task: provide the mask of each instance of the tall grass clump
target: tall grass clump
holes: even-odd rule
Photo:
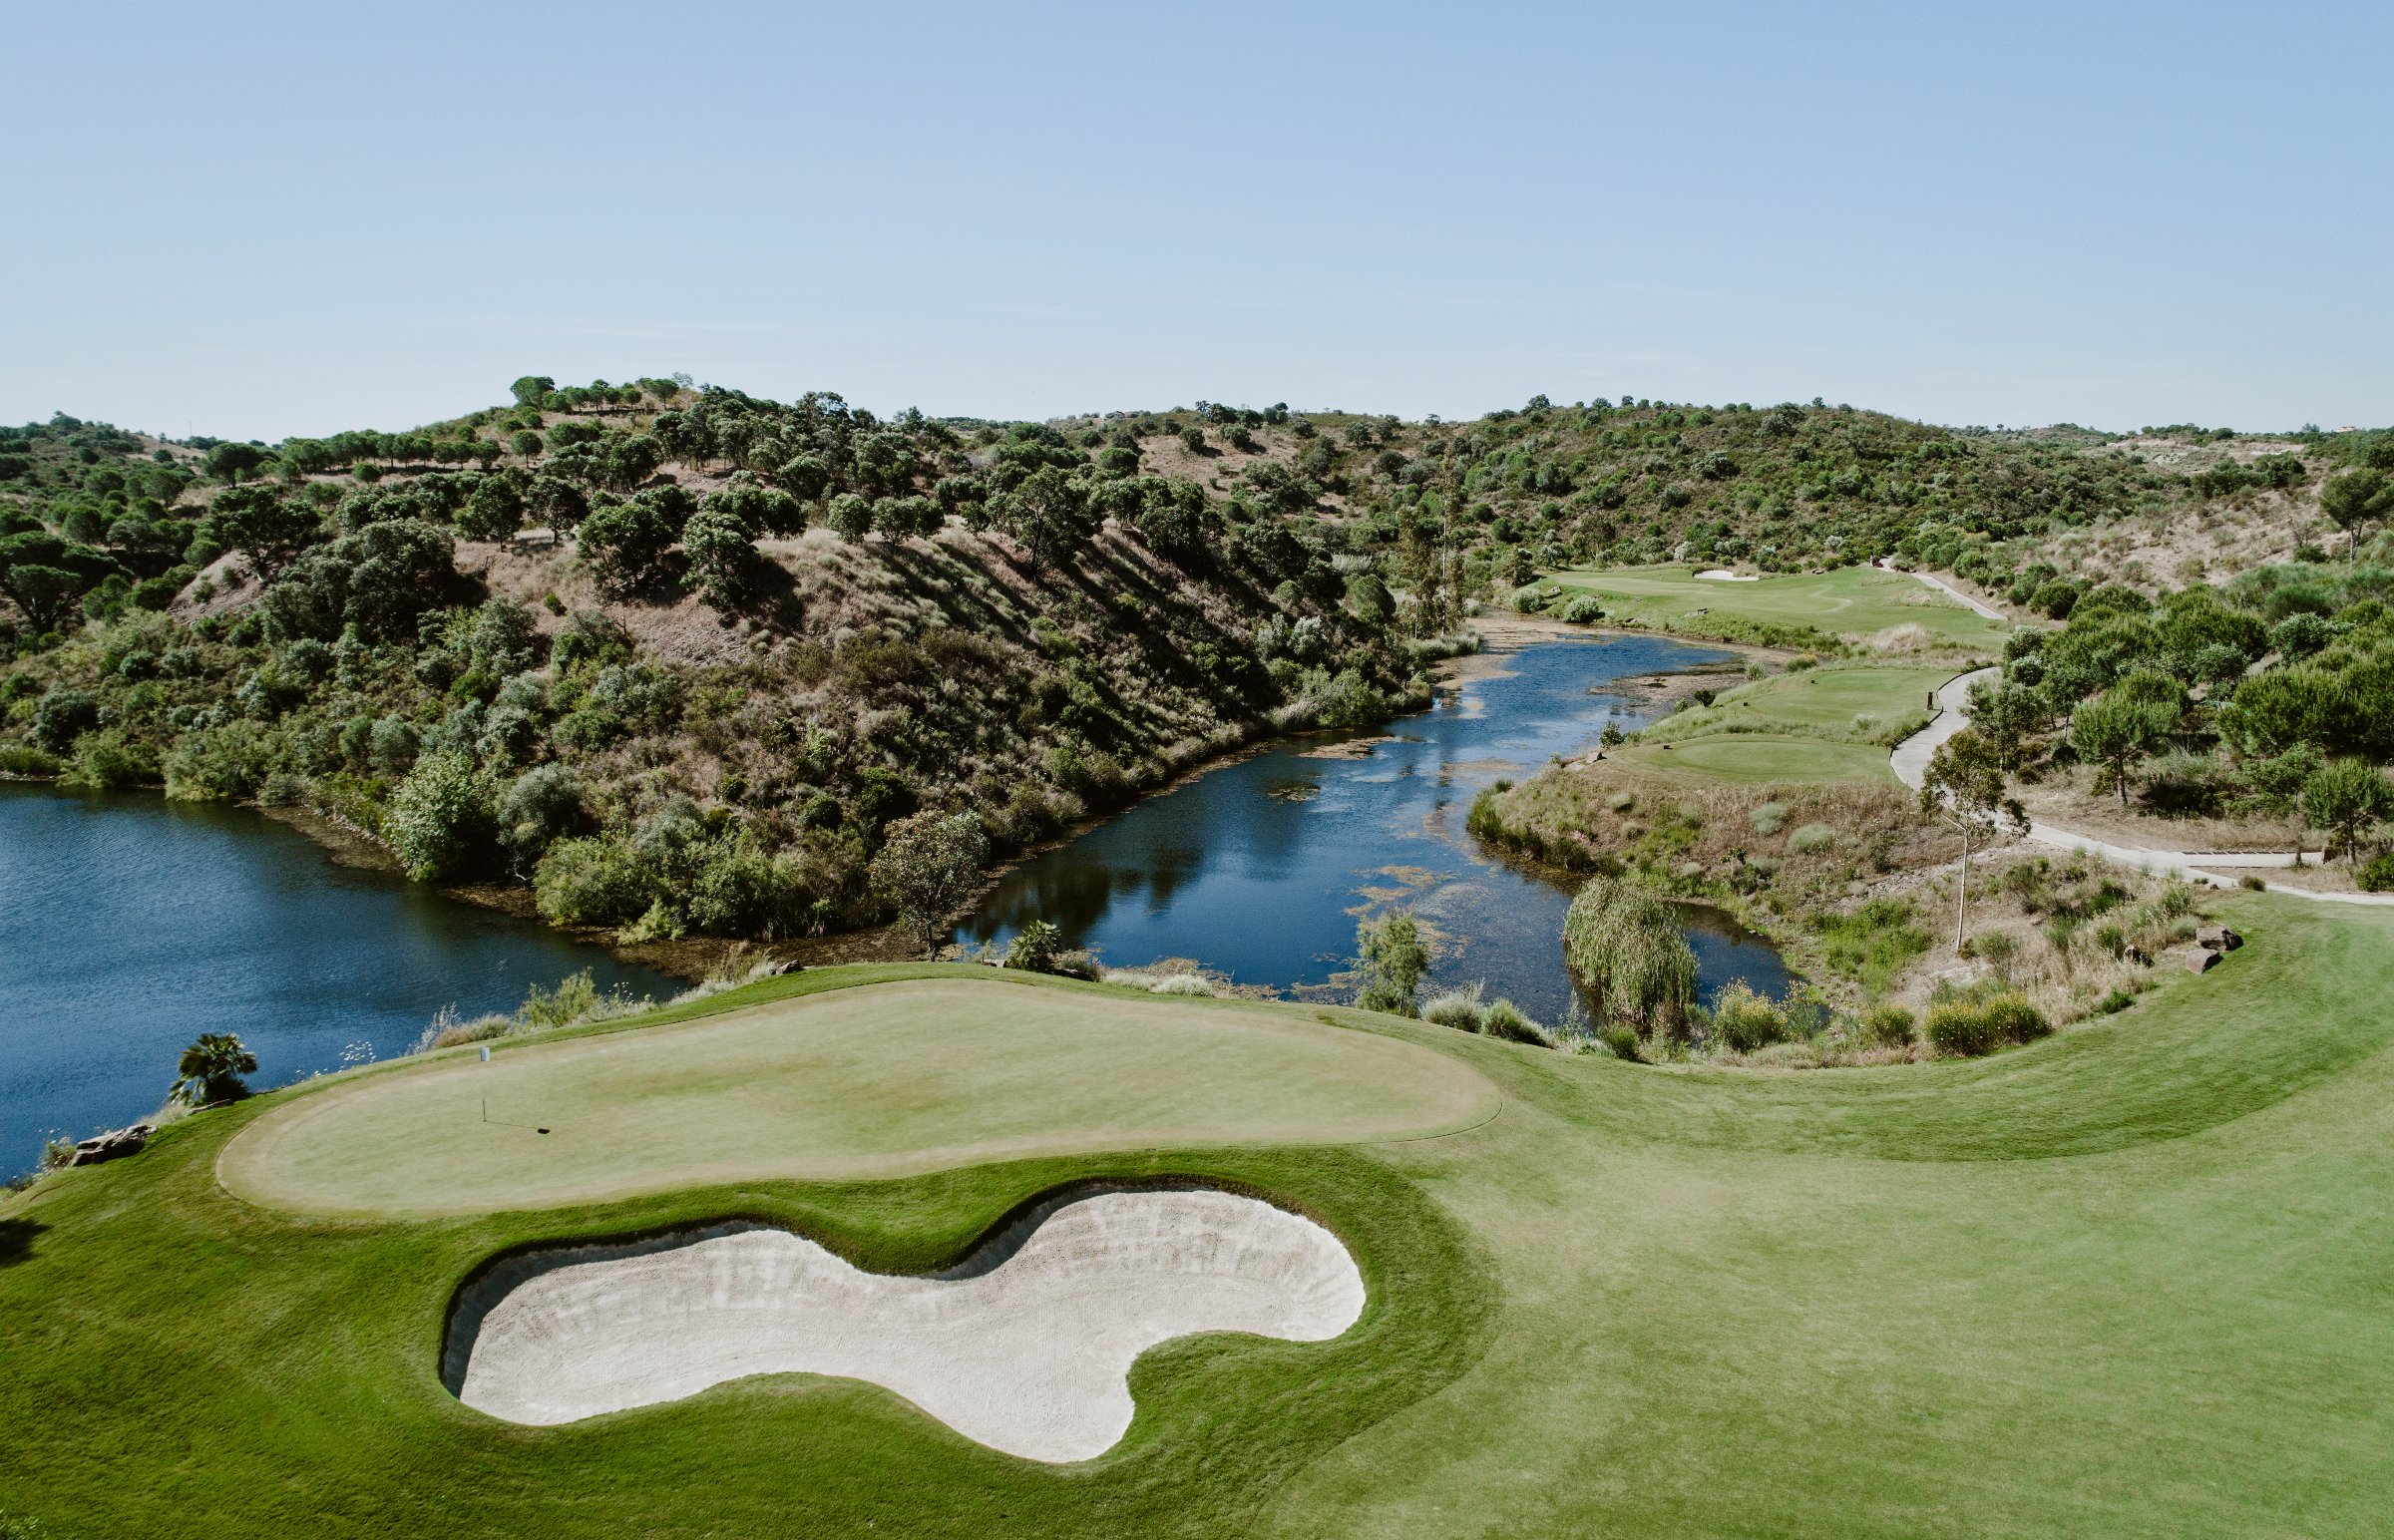
[[[1483,982],[1475,981],[1468,985],[1452,989],[1430,999],[1421,1006],[1419,1018],[1436,1024],[1456,1029],[1475,1032],[1479,1030],[1483,1008],[1481,1001]]]
[[[2007,990],[1974,997],[1969,991],[1956,992],[1931,1005],[1923,1030],[1930,1047],[1944,1054],[1959,1056],[1981,1055],[2001,1046],[2028,1043],[2054,1030],[2045,1017],[2023,993]]]
[[[407,1051],[417,1053],[478,1042],[518,1033],[607,1020],[653,1008],[656,1002],[650,997],[631,998],[620,983],[604,994],[597,989],[592,969],[587,968],[561,979],[553,989],[534,984],[515,1013],[489,1013],[471,1019],[461,1018],[454,1005],[443,1007]],[[736,975],[719,973],[675,1000],[697,998],[763,975],[772,965],[765,962]]]
[[[1572,904],[1564,925],[1565,961],[1581,982],[1600,1020],[1630,1025],[1642,1035],[1682,1032],[1696,989],[1697,962],[1669,908],[1652,895],[1620,879],[1592,877]]]

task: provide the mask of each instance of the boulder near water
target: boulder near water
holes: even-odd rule
[[[100,1134],[78,1143],[69,1165],[78,1167],[98,1164],[139,1153],[155,1130],[153,1125],[143,1123]]]

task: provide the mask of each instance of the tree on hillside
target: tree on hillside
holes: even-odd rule
[[[2300,805],[2308,825],[2329,833],[2343,846],[2348,862],[2356,862],[2359,843],[2367,832],[2394,816],[2394,788],[2373,765],[2358,757],[2337,760],[2321,767],[2309,776],[2301,790]]]
[[[267,460],[265,451],[245,443],[228,442],[217,444],[208,450],[202,463],[207,475],[237,486],[242,475],[255,470]]]
[[[322,526],[319,511],[303,502],[286,499],[268,488],[254,485],[235,488],[218,496],[209,507],[200,533],[223,549],[244,552],[249,569],[263,581],[271,581],[316,540]]]
[[[1093,508],[1087,485],[1059,467],[1051,465],[1035,470],[999,502],[997,524],[1036,567],[1046,568],[1075,555],[1093,539],[1102,524],[1102,514]]]
[[[169,1089],[170,1100],[186,1105],[200,1106],[246,1098],[251,1093],[240,1077],[257,1071],[258,1062],[233,1033],[202,1034],[180,1054],[176,1080]]]
[[[963,904],[988,855],[988,840],[979,816],[971,811],[945,815],[927,812],[892,822],[885,828],[886,844],[867,869],[873,890],[898,911],[901,921],[919,939],[926,957],[934,956],[952,915]]]
[[[483,476],[475,486],[457,516],[456,525],[461,537],[472,541],[496,542],[510,540],[523,528],[526,511],[522,473],[512,470],[506,473]]]
[[[2025,835],[2031,823],[2020,801],[2005,796],[2002,750],[1972,728],[1956,734],[1937,747],[1925,771],[1919,799],[1922,814],[1945,817],[1959,829],[1963,842],[1958,892],[1955,944],[1959,949],[1966,925],[1967,893],[1972,836],[1988,837],[2006,823],[2017,833]]]
[[[553,540],[573,533],[589,515],[591,504],[580,488],[566,479],[543,474],[535,477],[526,496],[527,515],[552,532]]]
[[[752,587],[758,566],[753,530],[719,499],[709,498],[684,526],[681,539],[688,566],[682,583],[685,590],[698,593],[705,604],[721,612],[734,608]]]
[[[2048,714],[2043,696],[2027,684],[1999,679],[1991,685],[1983,682],[1970,686],[1968,714],[1974,731],[1989,743],[1995,752],[1999,769],[2007,775],[2020,756],[2026,737],[2038,730]]]
[[[2164,746],[2179,726],[2179,713],[2162,701],[2136,700],[2109,693],[2078,705],[2073,714],[2069,739],[2081,759],[2103,767],[2099,785],[2106,780],[2117,786],[2122,806],[2126,808],[2128,780],[2136,765]]]
[[[1366,978],[1356,1000],[1357,1008],[1407,1016],[1416,1015],[1415,997],[1419,982],[1428,969],[1429,958],[1419,941],[1417,921],[1410,909],[1392,911],[1378,920],[1360,923],[1357,932],[1358,957],[1353,963]]]
[[[1182,566],[1204,557],[1221,541],[1223,518],[1199,483],[1182,479],[1144,477],[1119,485],[1134,492],[1135,505],[1125,522],[1133,524],[1144,542],[1159,555]]]
[[[41,565],[14,565],[7,570],[7,585],[10,595],[24,611],[37,634],[55,630],[89,585],[79,574]]]
[[[616,593],[630,592],[659,580],[668,570],[670,554],[697,502],[684,488],[664,487],[628,499],[603,501],[582,524],[577,541],[605,587]]]
[[[527,375],[518,379],[511,385],[511,394],[519,406],[538,406],[550,395],[556,392],[556,383],[553,377]]]
[[[2394,517],[2394,484],[2390,484],[2385,473],[2374,469],[2360,469],[2331,479],[2322,488],[2319,500],[2321,509],[2345,532],[2354,532],[2364,523]]]
[[[826,511],[826,522],[847,544],[862,543],[871,534],[873,505],[869,500],[856,493],[842,493],[831,500]]]

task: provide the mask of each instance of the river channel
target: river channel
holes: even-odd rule
[[[1475,794],[1499,777],[1519,778],[1594,744],[1609,714],[1629,729],[1642,723],[1638,707],[1606,688],[1626,679],[1725,661],[1733,654],[1656,637],[1564,637],[1479,661],[1428,710],[1367,733],[1320,735],[1284,742],[1151,798],[1006,874],[958,933],[968,945],[1003,943],[1033,918],[1058,925],[1068,945],[1089,948],[1107,967],[1138,967],[1161,958],[1188,959],[1237,982],[1340,1001],[1359,920],[1397,906],[1411,907],[1432,943],[1433,972],[1423,994],[1480,981],[1486,998],[1508,997],[1534,1019],[1555,1024],[1574,997],[1558,937],[1577,882],[1503,860],[1479,847],[1462,827]],[[1681,915],[1700,965],[1700,995],[1708,1001],[1735,978],[1776,996],[1789,984],[1784,963],[1764,940],[1712,909],[1684,907]],[[1326,745],[1387,734],[1361,760],[1318,757]]]

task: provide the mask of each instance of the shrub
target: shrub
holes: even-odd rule
[[[1861,1033],[1865,1043],[1880,1047],[1897,1047],[1909,1045],[1914,1039],[1915,1015],[1911,1010],[1898,1004],[1883,1003],[1869,1008],[1861,1018]]]
[[[1939,1052],[1952,1055],[1975,1055],[1991,1051],[1996,1044],[1991,1028],[1983,1012],[1973,1005],[1958,1002],[1933,1006],[1928,1013],[1924,1033],[1929,1044]]]
[[[1708,1034],[1715,1045],[1740,1053],[1750,1053],[1770,1043],[1788,1040],[1792,1034],[1787,1007],[1755,991],[1745,980],[1739,978],[1723,989],[1709,1015]]]
[[[1813,823],[1799,827],[1789,837],[1788,848],[1796,854],[1812,854],[1828,850],[1836,843],[1836,832],[1830,825]]]
[[[2239,880],[2239,887],[2248,891],[2264,891],[2267,885],[2265,880],[2255,875],[2244,875]],[[2370,867],[2374,869],[2378,866],[2378,862],[2373,862]]]
[[[1500,997],[1487,1006],[1481,1015],[1479,1029],[1483,1034],[1503,1040],[1534,1046],[1551,1047],[1554,1039],[1540,1024],[1528,1018],[1508,999]]]
[[[2394,851],[2377,856],[2361,867],[2356,876],[2357,885],[2365,892],[2378,892],[2394,887]],[[2246,884],[2259,886],[2257,879],[2247,877],[2243,880]]]
[[[1960,1056],[1982,1054],[2008,1043],[2024,1043],[2050,1033],[2051,1027],[2024,995],[2004,991],[1978,1001],[1957,998],[1931,1006],[1924,1030],[1929,1044],[1942,1053]]]
[[[412,880],[428,882],[469,874],[487,863],[498,832],[488,779],[470,755],[458,750],[427,755],[398,787],[384,821],[384,829]]]
[[[1378,920],[1358,923],[1357,942],[1359,953],[1353,963],[1367,980],[1355,1001],[1357,1008],[1408,1016],[1415,1015],[1414,996],[1420,979],[1428,968],[1428,956],[1419,942],[1417,924],[1411,910],[1396,910]]]
[[[245,798],[254,795],[279,758],[273,743],[252,724],[240,720],[215,729],[189,731],[174,747],[163,766],[169,798],[179,800],[213,800]]]
[[[52,756],[39,750],[12,745],[0,747],[0,773],[15,776],[45,776],[58,774],[61,763]]]
[[[2016,992],[2006,991],[1992,996],[1981,1008],[1991,1030],[1999,1041],[2016,1044],[2024,1044],[2051,1033],[2052,1027],[2026,996]]]
[[[1210,983],[1200,975],[1189,973],[1177,973],[1164,978],[1151,987],[1150,991],[1157,994],[1212,997],[1215,991]]]
[[[1751,826],[1758,835],[1769,836],[1779,834],[1791,809],[1786,803],[1770,802],[1754,808],[1748,815]]]
[[[64,778],[65,783],[94,789],[109,790],[157,781],[160,767],[152,750],[117,727],[83,733],[76,741],[72,762]]]
[[[587,968],[560,980],[554,992],[534,984],[515,1018],[529,1028],[562,1026],[570,1024],[592,1011],[598,1000],[593,971]]]
[[[193,1106],[242,1099],[251,1093],[240,1077],[257,1071],[257,1061],[235,1035],[218,1033],[201,1035],[180,1054],[176,1080],[170,1090],[170,1100]]]
[[[499,800],[496,812],[499,839],[508,852],[519,876],[530,870],[556,841],[574,833],[587,822],[580,786],[563,766],[552,764],[539,767],[519,778]]]
[[[1003,962],[1004,967],[1046,973],[1060,973],[1061,934],[1059,928],[1048,922],[1032,920],[1025,924],[1012,941]]]
[[[1450,990],[1427,1001],[1421,1008],[1420,1017],[1435,1024],[1475,1033],[1481,1029],[1483,1010],[1480,1000],[1483,984],[1477,980],[1467,986]]]
[[[1625,1024],[1609,1024],[1599,1029],[1596,1038],[1616,1057],[1629,1062],[1642,1062],[1640,1050],[1641,1042],[1635,1029]]]
[[[1593,595],[1583,593],[1571,597],[1553,612],[1558,619],[1574,624],[1591,623],[1602,618],[1604,614],[1599,602]]]
[[[2125,1009],[2134,1003],[2135,995],[2125,988],[2113,988],[2096,1007],[2098,1012],[2104,1014],[2113,1014]]]
[[[78,735],[98,725],[98,702],[90,693],[54,684],[36,703],[31,730],[36,743],[51,753],[65,753]]]

